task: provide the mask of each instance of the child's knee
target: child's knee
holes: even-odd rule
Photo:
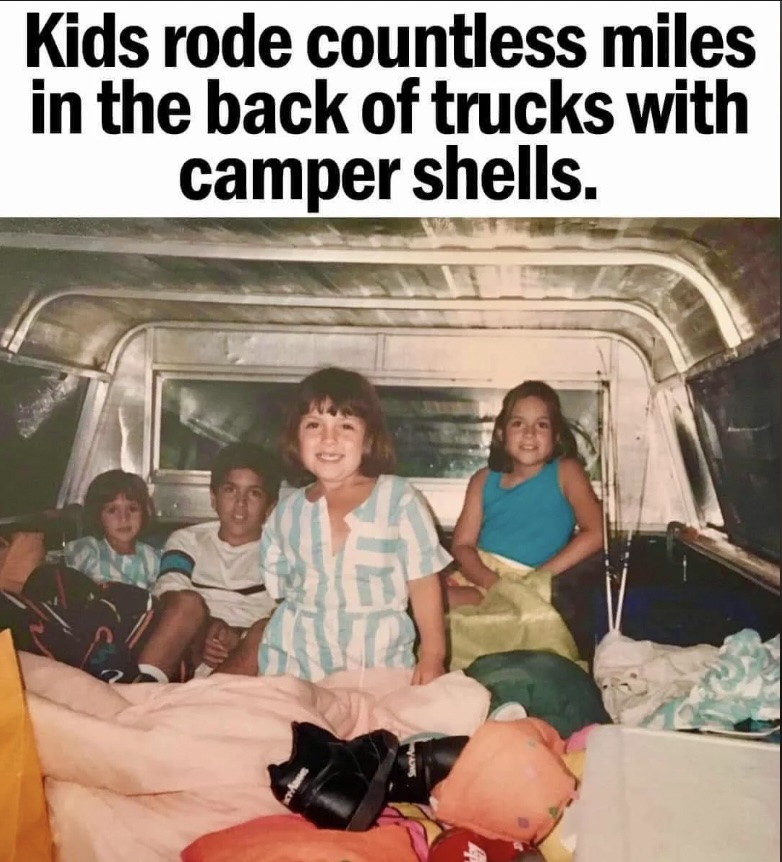
[[[476,606],[482,603],[484,596],[478,588],[463,586],[447,586],[447,600],[449,608],[455,608],[463,606]]]
[[[259,672],[259,665],[258,658],[260,643],[269,619],[263,619],[255,622],[247,631],[236,648],[223,663],[215,669],[215,673],[224,673],[253,676],[257,676]]]
[[[164,593],[160,600],[167,615],[175,615],[179,618],[194,620],[206,621],[209,615],[208,607],[202,596],[194,590],[178,590]]]

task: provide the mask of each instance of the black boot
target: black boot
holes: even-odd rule
[[[388,801],[427,804],[434,786],[448,775],[459,755],[469,740],[469,736],[452,736],[442,738],[413,742],[400,746],[392,770]]]
[[[398,749],[398,738],[388,731],[378,730],[349,741],[340,740],[328,731],[310,723],[293,722],[293,740],[291,758],[286,762],[268,767],[272,791],[276,799],[292,811],[301,815],[320,828],[365,832],[373,824],[386,804],[389,775]]]

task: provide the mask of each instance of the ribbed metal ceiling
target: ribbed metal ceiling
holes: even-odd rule
[[[779,220],[683,219],[408,219],[366,220],[0,219],[0,347],[15,354],[85,368],[105,368],[119,339],[136,326],[157,321],[188,321],[321,326],[485,328],[527,327],[612,332],[634,341],[647,356],[657,379],[685,371],[720,353],[779,336]]]

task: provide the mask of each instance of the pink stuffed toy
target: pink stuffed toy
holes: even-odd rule
[[[536,845],[552,831],[564,810],[576,794],[577,780],[564,764],[565,743],[551,726],[538,718],[526,718],[514,721],[487,721],[473,734],[447,777],[432,790],[432,804],[436,806],[435,815],[441,822],[468,829],[487,837]]]

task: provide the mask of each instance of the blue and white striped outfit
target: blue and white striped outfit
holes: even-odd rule
[[[408,613],[408,582],[441,571],[453,558],[442,548],[431,516],[422,497],[408,481],[395,475],[381,475],[367,500],[344,518],[351,532],[337,555],[332,554],[329,516],[325,497],[313,503],[306,499],[306,489],[299,489],[278,502],[264,528],[261,540],[261,568],[268,593],[281,601],[265,630],[259,649],[259,675],[290,674],[313,682],[339,670],[369,667],[413,667],[414,625]]]
[[[131,555],[119,554],[104,539],[88,536],[66,543],[64,550],[65,564],[79,571],[98,583],[109,582],[119,582],[133,585],[151,591],[157,577],[160,561],[160,551],[142,542],[135,542],[135,553]]]

